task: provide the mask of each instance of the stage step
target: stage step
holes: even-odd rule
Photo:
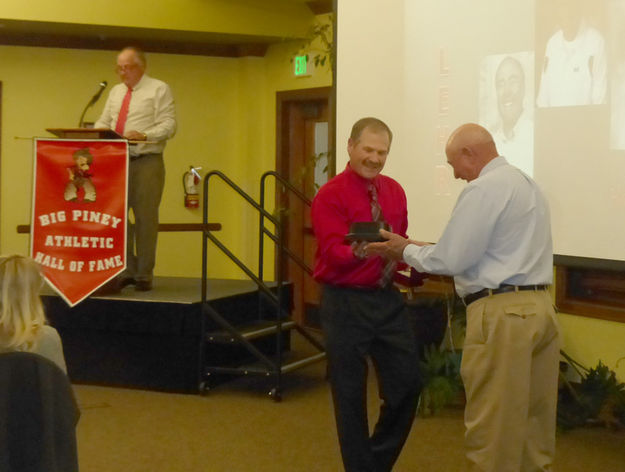
[[[242,365],[237,367],[215,366],[206,366],[205,375],[218,374],[249,375],[263,375],[268,376],[277,374],[275,367],[279,364],[277,356],[273,355],[268,357],[272,364],[272,367],[260,361],[247,365]],[[295,354],[291,352],[283,353],[282,360],[281,373],[287,373],[292,371],[323,360],[326,358],[326,352],[321,352],[306,356]]]
[[[281,298],[269,299],[263,294],[258,300],[265,302],[255,304],[260,308],[252,313],[241,304],[241,312],[254,317],[224,316],[225,312],[213,303],[206,303],[203,307],[205,329],[202,338],[205,343],[201,352],[201,366],[199,384],[200,393],[208,391],[223,380],[234,375],[258,375],[271,378],[274,385],[269,394],[274,401],[281,401],[281,391],[282,375],[321,360],[325,359],[324,345],[284,314],[290,313],[293,287],[290,283],[284,286],[286,290]],[[294,331],[304,337],[315,351],[292,353],[291,348],[291,335]],[[224,357],[220,352],[236,349],[241,355]],[[279,301],[281,305],[281,310],[276,310]]]
[[[250,340],[272,334],[276,334],[279,330],[278,323],[274,321],[262,321],[262,320],[236,326],[237,333],[245,339]],[[233,334],[226,330],[219,330],[206,333],[206,341],[214,343],[232,343],[237,341],[237,338]],[[292,329],[297,325],[293,320],[286,320],[281,323],[280,331],[286,331]]]

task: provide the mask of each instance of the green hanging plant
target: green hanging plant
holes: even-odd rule
[[[430,416],[438,413],[441,409],[454,401],[463,390],[463,385],[460,375],[461,351],[453,351],[440,348],[434,345],[430,345],[425,348],[424,356],[420,363],[423,386],[418,408],[418,414],[423,417]]]
[[[615,372],[599,361],[596,367],[587,369],[562,351],[562,355],[568,363],[560,370],[560,384],[558,398],[557,422],[559,429],[566,430],[585,425],[598,425],[613,429],[625,429],[625,383],[619,382],[616,377]],[[581,379],[579,383],[569,382],[564,375],[569,365],[576,370]]]

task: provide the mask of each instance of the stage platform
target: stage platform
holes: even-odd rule
[[[152,292],[135,292],[132,286],[126,287],[120,294],[90,297],[71,309],[51,288],[46,287],[42,293],[48,319],[61,335],[70,379],[75,383],[106,385],[176,392],[197,393],[199,384],[201,324],[201,278],[156,277]],[[244,323],[258,319],[275,319],[275,309],[261,296],[254,282],[245,280],[209,279],[207,283],[207,301],[232,324]],[[206,344],[206,361],[215,364],[233,366],[247,362],[250,358],[248,352],[239,346]],[[275,351],[275,335],[255,340],[255,345],[268,355]],[[290,290],[285,290],[285,308],[290,307]],[[283,334],[283,345],[286,350],[289,346],[289,333]],[[218,328],[209,324],[207,331]]]

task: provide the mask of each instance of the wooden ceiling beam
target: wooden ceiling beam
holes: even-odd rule
[[[269,45],[281,38],[244,35],[136,28],[126,28],[97,25],[83,25],[22,21],[0,20],[0,45],[6,45],[78,49],[117,50],[129,45],[135,45],[149,52],[226,57],[264,56]]]
[[[311,0],[306,2],[306,4],[311,11],[316,15],[321,14],[331,13],[333,10],[333,4],[332,0]]]

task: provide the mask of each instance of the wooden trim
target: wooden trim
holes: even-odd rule
[[[332,87],[328,86],[326,87],[321,87],[280,91],[276,92],[278,103],[281,103],[289,101],[307,101],[316,99],[321,100],[327,99],[329,98]]]
[[[0,44],[5,45],[78,49],[111,50],[118,51],[130,44],[140,47],[147,52],[224,57],[264,56],[269,45],[283,40],[284,38],[220,33],[129,27],[121,27],[102,25],[29,21],[3,19],[0,31]]]
[[[160,223],[158,229],[159,232],[182,232],[205,231],[203,230],[212,231],[218,231],[222,229],[221,223],[208,223],[205,225],[202,223]],[[17,234],[26,234],[30,233],[30,225],[17,225]]]
[[[558,266],[574,268],[581,268],[601,270],[612,270],[625,272],[625,261],[621,260],[605,259],[594,258],[554,254],[554,265]]]
[[[573,268],[565,266],[556,266],[556,306],[559,311],[570,314],[625,323],[625,273],[618,271],[604,271],[577,267]],[[571,278],[575,277],[579,285],[579,278],[583,277],[582,285],[601,287],[610,290],[613,296],[607,299],[599,294],[582,295],[573,293]]]
[[[311,0],[306,2],[307,7],[316,15],[330,13],[337,10],[333,10],[333,0]]]
[[[221,224],[217,223],[208,223],[205,225],[202,223],[160,223],[158,229],[159,232],[182,232],[205,231],[218,231],[222,229]]]
[[[337,82],[337,76],[338,38],[337,32],[338,24],[337,18],[338,6],[338,0],[333,0],[332,31],[333,31],[332,50],[332,56],[334,59],[331,64],[332,70],[332,90],[329,103],[330,125],[330,140],[333,146],[333,151],[334,157],[332,166],[329,170],[329,175],[336,176],[336,160],[337,154],[336,150],[337,136]]]
[[[561,306],[566,304],[566,294],[567,282],[568,274],[567,267],[563,266],[555,266],[555,304],[558,309],[562,311],[565,309]]]
[[[289,140],[289,135],[283,134],[283,130],[288,129],[288,102],[299,102],[315,100],[328,100],[330,108],[333,101],[331,99],[333,87],[318,87],[314,88],[296,90],[278,91],[276,95],[276,171],[282,175],[288,176],[288,156]],[[331,107],[328,124],[329,128],[329,141],[328,146],[331,152],[334,152],[335,123],[334,114]],[[334,175],[333,168],[329,174]]]
[[[297,178],[299,168],[305,165],[306,159],[310,156],[312,143],[306,137],[310,135],[312,123],[322,118],[328,121],[328,150],[333,151],[332,131],[334,120],[330,112],[330,98],[333,87],[317,87],[317,88],[283,91],[276,92],[276,171],[285,178],[292,180]],[[287,232],[285,243],[289,250],[301,257],[307,265],[312,266],[312,245],[314,241],[307,209],[292,195],[278,191],[279,184],[276,189],[275,202],[276,208],[286,208],[290,209],[283,221],[283,230]],[[308,305],[314,304],[318,296],[309,276],[295,263],[285,258],[282,269],[287,278],[298,285],[298,289],[294,294],[294,307],[293,318],[306,325],[309,312]],[[313,188],[307,188],[303,185],[302,191],[311,192]],[[277,260],[274,259],[274,268],[278,268]]]
[[[0,81],[0,164],[1,164],[2,160],[1,160],[2,138],[2,86],[2,81]],[[2,177],[1,173],[1,169],[0,172],[0,182]],[[1,193],[0,195],[0,203],[1,203]],[[1,220],[1,211],[0,213],[0,222]],[[0,232],[0,241],[2,236]],[[0,170],[2,166],[0,165]],[[1,208],[1,204],[0,204],[0,208]]]
[[[621,322],[625,323],[625,309],[613,308],[606,306],[598,305],[593,303],[570,298],[560,302],[556,301],[556,304],[558,311],[569,314],[617,322]]]
[[[430,274],[424,281],[423,285],[419,287],[414,287],[406,288],[405,291],[409,299],[430,298],[438,298],[442,299],[455,296],[455,288],[454,281],[452,277]]]

